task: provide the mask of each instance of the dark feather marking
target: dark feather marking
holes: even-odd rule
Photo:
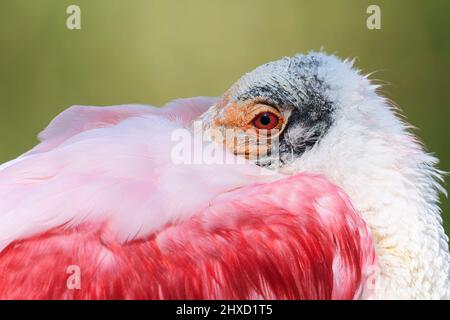
[[[334,105],[324,94],[329,88],[325,81],[319,77],[318,70],[322,61],[315,57],[307,56],[296,56],[288,61],[284,59],[261,66],[269,71],[267,76],[263,76],[255,85],[251,85],[237,95],[236,99],[243,101],[251,99],[262,99],[273,105],[283,108],[289,107],[292,111],[285,129],[280,137],[280,159],[284,164],[294,157],[298,157],[306,151],[316,145],[329,129],[333,122],[333,115]],[[270,74],[274,63],[288,63],[287,67],[279,74]],[[310,133],[306,136],[302,136],[295,133],[302,132]],[[289,83],[290,88],[282,87],[282,83]]]

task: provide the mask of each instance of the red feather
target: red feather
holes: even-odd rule
[[[187,220],[173,223],[143,239],[120,244],[109,231],[106,224],[90,223],[70,228],[60,227],[36,236],[12,243],[0,253],[0,299],[250,299],[255,298],[278,299],[357,299],[366,289],[368,268],[376,263],[372,242],[364,223],[351,205],[346,195],[339,189],[320,176],[303,174],[270,183],[251,185],[219,196],[210,203],[209,207]],[[74,275],[66,273],[71,265],[79,266],[81,289],[68,288],[67,280]]]

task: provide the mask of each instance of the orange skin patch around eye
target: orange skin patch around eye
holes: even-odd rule
[[[218,107],[219,115],[214,121],[214,126],[222,126],[228,128],[241,128],[248,124],[247,117],[248,119],[248,104],[238,103],[234,103],[232,104],[228,104],[222,108],[221,108],[220,104]]]
[[[268,112],[273,114],[278,117],[279,121],[275,129],[281,130],[284,123],[284,119],[281,113],[276,108],[256,101],[244,102],[238,102],[228,103],[224,99],[217,107],[218,114],[213,123],[213,126],[221,126],[227,128],[236,128],[245,131],[252,128],[258,130],[253,125],[254,118],[259,114],[263,112]]]
[[[274,130],[281,131],[285,122],[283,115],[276,108],[257,101],[235,102],[230,103],[228,99],[224,98],[216,107],[216,115],[213,117],[212,128],[217,128],[232,129],[234,132],[234,137],[228,137],[225,141],[227,148],[236,154],[244,155],[247,159],[267,155],[271,147],[271,136],[269,131],[264,130],[260,130],[254,126],[254,121],[255,117],[264,112],[268,112],[273,114],[279,118],[278,123]]]

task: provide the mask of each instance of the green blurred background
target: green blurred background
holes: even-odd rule
[[[348,0],[215,1],[82,0],[0,0],[0,137],[0,162],[16,157],[36,143],[36,134],[58,113],[73,104],[104,105],[127,103],[142,103],[160,105],[174,98],[201,95],[219,95],[242,74],[265,62],[287,55],[323,48],[342,57],[358,57],[357,66],[365,72],[379,71],[372,77],[386,82],[383,93],[398,103],[411,123],[421,129],[416,132],[441,160],[440,168],[450,172],[449,124],[450,78],[450,0],[421,1],[403,0],[378,1]],[[368,30],[366,26],[366,9],[370,3],[380,5],[382,14],[382,30]],[[66,29],[66,9],[71,3],[81,6],[82,30],[71,30]],[[443,198],[446,225],[450,227],[449,202]]]

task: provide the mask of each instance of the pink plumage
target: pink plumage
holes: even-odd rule
[[[173,103],[162,109],[139,106],[122,106],[105,108],[75,107],[58,116],[40,136],[42,142],[25,155],[0,167],[0,299],[166,299],[357,299],[369,290],[369,270],[376,262],[371,238],[363,221],[355,211],[344,192],[321,176],[305,173],[292,176],[270,175],[255,164],[203,164],[179,165],[170,160],[173,147],[171,132],[181,129],[213,103],[209,98],[194,98]],[[67,268],[74,265],[80,268],[80,289],[67,287]]]

